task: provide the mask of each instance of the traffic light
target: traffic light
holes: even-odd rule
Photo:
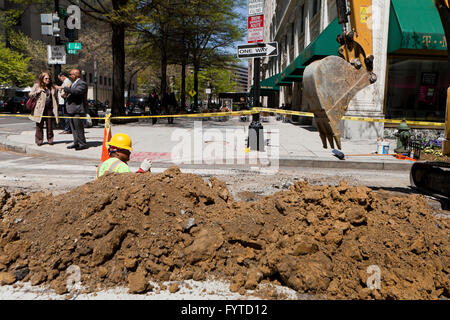
[[[72,6],[70,6],[66,9],[59,7],[59,16],[63,19],[64,25],[64,35],[67,41],[73,41],[78,40],[78,30],[76,29],[80,29],[80,13],[73,10]]]
[[[59,36],[60,32],[60,28],[59,25],[60,19],[57,13],[52,13],[54,14],[41,14],[41,21],[42,25],[41,26],[41,33],[44,35]]]
[[[61,30],[60,29],[59,25],[60,19],[57,13],[54,13],[52,16],[52,32],[53,36],[59,36]]]
[[[64,34],[67,39],[67,40],[72,41],[78,40],[78,30],[74,29],[70,29],[66,28],[64,30]]]

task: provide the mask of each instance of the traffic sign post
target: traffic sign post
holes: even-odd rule
[[[248,16],[263,15],[264,13],[264,0],[248,0]]]
[[[248,0],[248,16],[247,20],[248,24],[247,41],[248,45],[238,46],[238,58],[254,58],[254,75],[253,98],[253,107],[260,107],[260,57],[264,57],[274,55],[278,55],[278,48],[277,44],[264,44],[264,0]],[[260,116],[258,112],[252,115],[252,121],[249,127],[249,133],[247,147],[251,150],[264,151],[264,138],[263,127],[260,121]]]
[[[261,57],[278,56],[278,42],[272,42],[270,43],[264,43],[250,44],[238,45],[238,52],[237,54],[238,58],[252,58]]]
[[[77,54],[79,50],[83,49],[82,48],[82,46],[80,42],[68,42],[70,43],[66,43],[66,47],[68,55],[69,54]]]
[[[256,16],[249,16],[248,19],[248,25],[247,42],[250,43],[264,42],[264,15],[260,15]]]
[[[59,83],[58,75],[61,73],[61,64],[66,64],[66,49],[60,37],[60,16],[64,19],[64,32],[68,40],[75,40],[78,38],[76,30],[81,30],[81,13],[80,8],[76,5],[71,5],[65,10],[59,6],[60,0],[54,0],[54,9],[56,13],[42,14],[40,15],[41,21],[41,33],[44,35],[54,36],[53,46],[48,46],[48,63],[54,65],[54,72],[55,82]],[[67,46],[67,54],[76,54],[81,48],[81,43],[69,43]]]
[[[66,64],[66,54],[65,47],[63,46],[56,46],[48,45],[48,64],[52,64],[57,65]]]

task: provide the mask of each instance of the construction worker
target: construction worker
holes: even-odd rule
[[[116,133],[111,139],[108,143],[108,150],[110,158],[102,163],[97,169],[96,179],[101,176],[108,172],[126,173],[131,171],[127,163],[130,159],[130,155],[132,150],[132,142],[130,138],[127,134],[121,133]],[[151,159],[144,159],[141,164],[139,169],[136,173],[150,172],[152,164]]]

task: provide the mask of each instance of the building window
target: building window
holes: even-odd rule
[[[111,78],[108,78],[108,84],[111,88]]]
[[[304,5],[302,5],[300,9],[300,34],[304,33],[305,24],[304,17]]]
[[[388,56],[389,63],[386,104],[386,118],[390,119],[402,119],[420,121],[433,121],[440,122],[445,121],[446,99],[446,94],[448,86],[450,82],[450,74],[444,71],[449,69],[449,63],[444,60],[438,60],[433,58],[423,59],[416,59],[412,57],[402,57]]]
[[[313,3],[313,17],[319,12],[321,4],[321,0],[314,0]]]
[[[293,23],[291,23],[291,39],[290,43],[292,47],[294,45],[295,33],[295,24]]]
[[[104,84],[103,83],[103,77],[101,76],[100,75],[99,80],[100,85]]]
[[[92,73],[89,73],[89,83],[92,83],[93,81]]]

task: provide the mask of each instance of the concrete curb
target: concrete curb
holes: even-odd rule
[[[413,163],[409,161],[403,161],[369,160],[356,161],[354,160],[331,160],[307,157],[301,158],[286,157],[278,160],[278,167],[293,167],[312,168],[335,169],[371,170],[390,171],[409,171],[411,168]],[[48,156],[55,156],[75,158],[87,160],[100,160],[91,156],[74,153],[71,153],[70,156],[45,150],[39,150],[36,147],[25,144],[12,142],[8,140],[8,136],[0,136],[0,147],[7,150],[20,153]],[[202,166],[204,165],[220,167],[236,167],[236,164],[227,165],[226,158],[221,165],[213,165],[206,163],[199,164]],[[169,161],[157,161],[158,163],[170,165],[175,162]],[[270,167],[271,164],[262,166],[266,168]]]
[[[0,136],[0,148],[2,148],[6,150],[14,152],[27,154],[31,155],[52,156],[57,155],[61,157],[68,158],[68,156],[63,156],[58,153],[45,150],[37,150],[38,147],[31,146],[27,144],[18,143],[9,141],[7,136]],[[92,159],[89,157],[78,157],[80,156],[74,158],[78,158],[87,160]]]
[[[279,160],[279,167],[298,167],[321,168],[346,169],[365,170],[388,170],[409,171],[413,164],[411,161],[387,161],[367,160],[363,161],[345,160],[333,160],[310,158],[285,158]]]
[[[25,144],[13,143],[8,140],[8,136],[0,136],[0,147],[7,150],[20,153],[27,153],[27,145]]]

